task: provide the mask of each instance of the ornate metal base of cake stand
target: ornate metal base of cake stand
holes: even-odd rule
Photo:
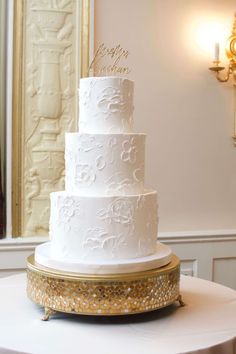
[[[183,303],[179,291],[180,267],[180,261],[174,254],[172,260],[168,265],[161,268],[140,272],[123,274],[103,275],[93,275],[72,273],[64,272],[49,268],[44,267],[34,261],[34,254],[28,258],[27,285],[27,293],[29,298],[45,308],[45,315],[42,320],[48,320],[51,315],[57,312],[61,312],[88,315],[122,315],[133,314],[151,311],[167,306],[178,300],[181,306]]]

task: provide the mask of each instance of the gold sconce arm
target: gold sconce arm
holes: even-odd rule
[[[214,64],[211,68],[210,66],[209,69],[210,70],[214,72],[215,72],[217,80],[220,82],[227,82],[229,79],[232,72],[232,64],[229,65],[227,70],[226,75],[225,77],[221,77],[220,72],[224,70],[226,68],[224,67],[219,65],[220,63],[220,61],[213,61],[213,65]]]
[[[219,43],[215,43],[215,60],[213,61],[213,65],[209,68],[215,75],[217,80],[222,83],[229,81],[232,76],[233,85],[234,89],[234,133],[233,137],[234,141],[234,145],[236,146],[236,13],[235,15],[234,22],[232,32],[230,36],[227,41],[225,49],[229,62],[227,69],[224,66],[220,65],[219,54]],[[225,76],[220,73],[224,70],[226,70],[226,72]]]

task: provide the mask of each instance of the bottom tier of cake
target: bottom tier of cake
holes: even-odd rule
[[[99,262],[105,260],[127,259],[147,256],[153,254],[156,250],[157,228],[157,193],[153,190],[146,190],[142,194],[117,196],[118,195],[100,195],[92,196],[75,194],[63,191],[51,193],[51,205],[50,228],[51,252],[52,258],[69,260],[74,259],[79,259],[88,262]]]
[[[76,273],[91,274],[120,274],[143,271],[162,267],[171,262],[172,252],[169,246],[163,244],[157,241],[156,247],[156,251],[151,255],[143,257],[137,258],[124,259],[118,260],[120,259],[105,261],[93,261],[76,260],[58,259],[53,257],[51,250],[51,244],[52,243],[48,242],[43,244],[36,247],[35,254],[35,259],[37,263],[49,268],[58,269],[58,270]]]
[[[57,312],[62,312],[78,314],[95,315],[124,315],[152,311],[169,305],[177,301],[183,304],[179,291],[180,269],[180,260],[174,255],[172,255],[171,262],[164,267],[159,268],[147,271],[124,274],[108,275],[88,275],[76,273],[64,272],[54,269],[50,269],[37,264],[34,259],[34,254],[28,258],[27,269],[28,267],[27,292],[28,296],[31,300],[45,308],[45,315],[43,320],[47,320],[52,313]]]

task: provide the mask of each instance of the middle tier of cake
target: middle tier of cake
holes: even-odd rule
[[[54,259],[69,260],[103,261],[115,259],[123,259],[143,257],[153,254],[156,250],[157,234],[157,193],[153,190],[147,190],[140,194],[123,196],[116,195],[110,196],[86,196],[72,193],[67,191],[51,193],[51,209],[50,226],[51,254]]]
[[[126,195],[143,193],[144,189],[145,142],[145,134],[125,133],[107,134],[66,133],[65,140],[65,188],[67,192],[76,193],[83,195]]]

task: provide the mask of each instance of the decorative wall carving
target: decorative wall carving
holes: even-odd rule
[[[236,257],[233,257],[225,255],[224,257],[220,256],[214,257],[212,261],[212,273],[213,271],[212,279],[213,281],[224,285],[236,289],[236,279],[235,275],[234,270],[236,266]]]
[[[25,0],[23,27],[23,66],[22,78],[23,86],[22,113],[23,117],[22,130],[22,143],[21,198],[22,202],[21,221],[21,231],[24,236],[47,234],[50,210],[49,193],[58,190],[64,189],[64,132],[69,131],[75,131],[77,127],[77,92],[79,72],[78,52],[79,34],[78,27],[80,6],[80,1],[74,0]]]

